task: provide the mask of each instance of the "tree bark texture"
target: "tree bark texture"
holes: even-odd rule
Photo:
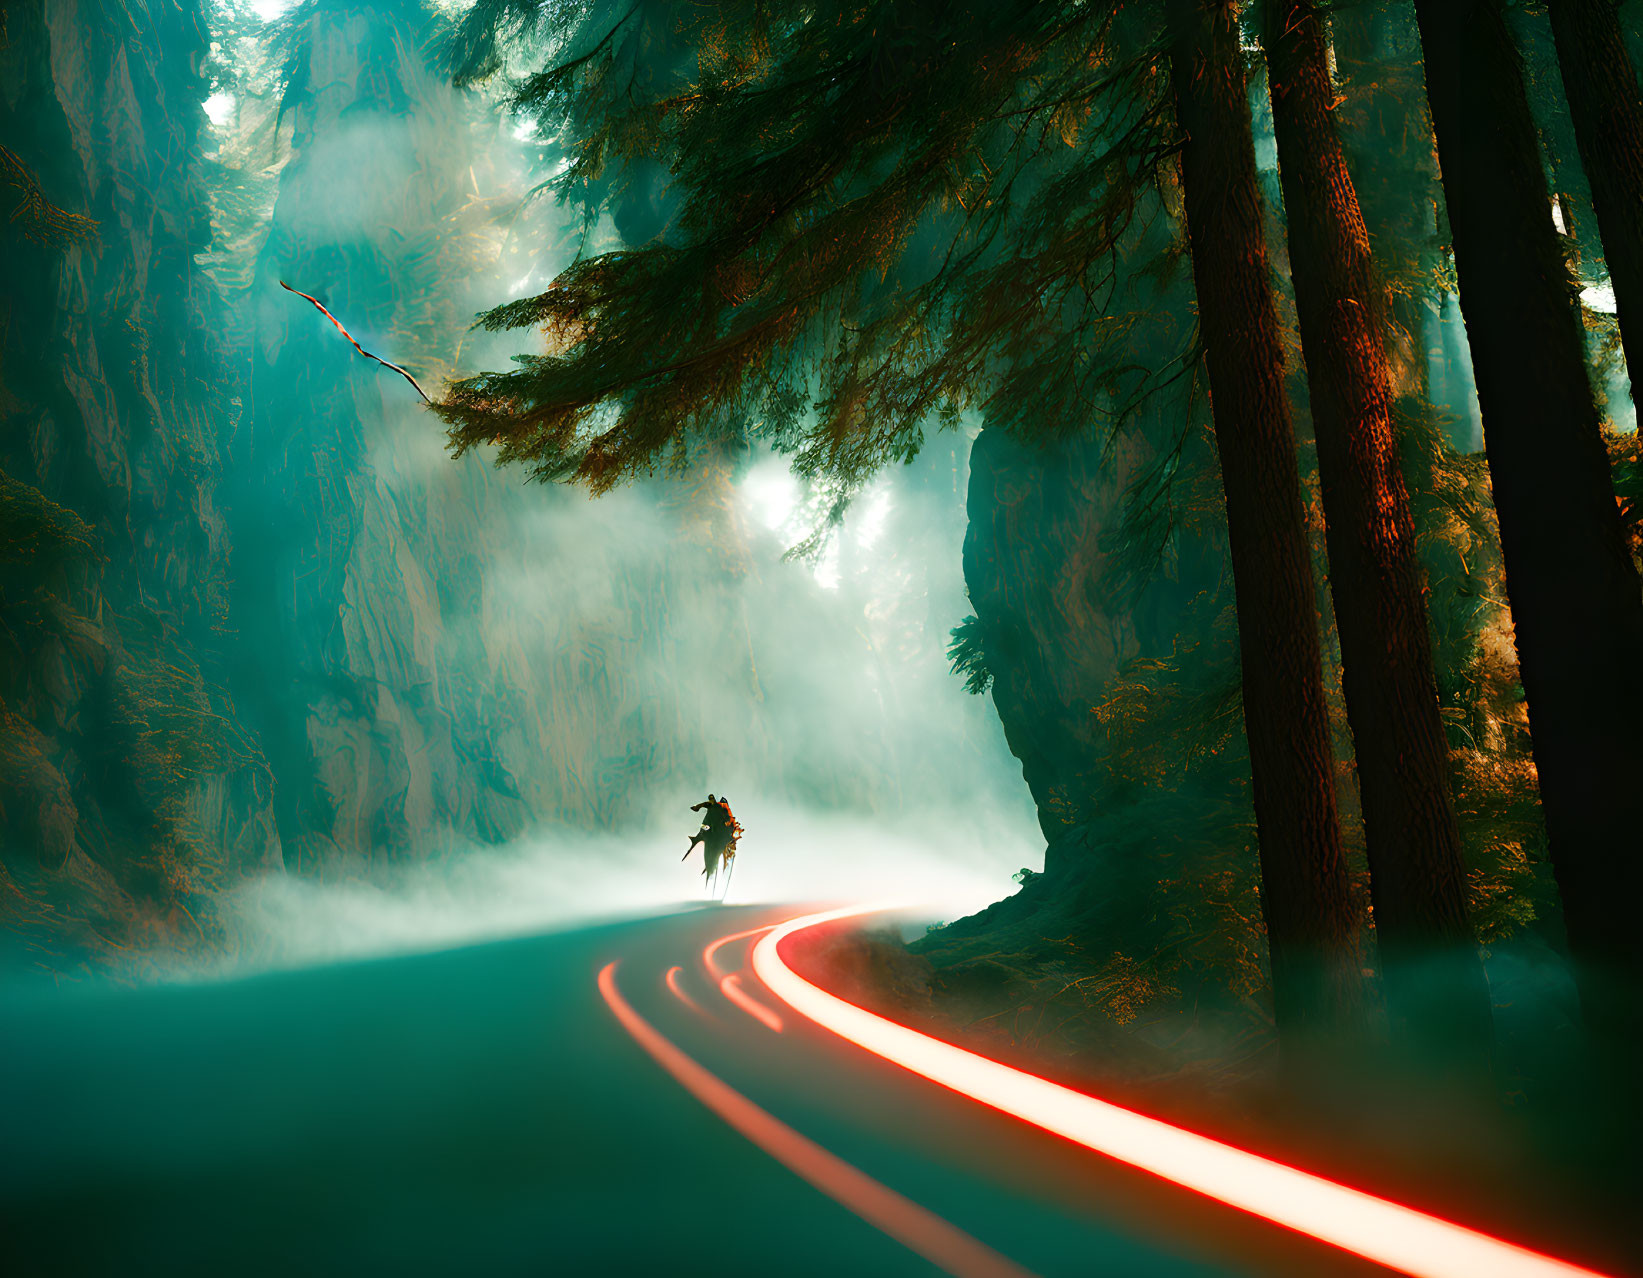
[[[1625,541],[1586,367],[1582,329],[1556,234],[1519,60],[1499,0],[1416,0],[1463,311],[1473,359],[1520,663],[1549,840],[1588,1020],[1613,1043],[1636,1043],[1643,1004],[1643,849],[1643,595]]]
[[[1593,206],[1616,299],[1622,341],[1635,403],[1643,386],[1643,94],[1623,37],[1616,0],[1549,0],[1549,16],[1581,161],[1591,188]]]
[[[1376,931],[1390,1010],[1425,1038],[1486,1050],[1492,1033],[1489,996],[1467,916],[1466,879],[1450,790],[1447,742],[1442,728],[1413,519],[1394,440],[1390,375],[1383,343],[1383,315],[1367,232],[1335,127],[1324,27],[1317,6],[1304,0],[1267,0],[1266,37],[1274,124],[1288,230],[1288,241],[1320,468],[1332,591],[1366,832]]]
[[[1313,575],[1299,487],[1295,440],[1283,380],[1283,356],[1271,284],[1235,5],[1224,0],[1171,0],[1171,66],[1178,119],[1185,136],[1180,169],[1225,496],[1237,605],[1245,711],[1276,1012],[1281,1033],[1327,1027],[1352,1014],[1357,979],[1356,909],[1341,846],[1334,785],[1334,763],[1323,692]]]
[[[1331,12],[1328,21],[1339,101],[1331,110],[1362,215],[1371,237],[1383,300],[1391,325],[1387,345],[1394,396],[1429,400],[1429,349],[1440,325],[1429,323],[1441,299],[1435,276],[1434,208],[1441,202],[1435,147],[1423,92],[1409,92],[1410,83],[1421,85],[1419,59],[1409,49],[1417,40],[1412,9],[1405,14],[1400,0],[1364,0]]]

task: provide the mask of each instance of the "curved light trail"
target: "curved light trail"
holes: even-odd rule
[[[765,926],[737,932],[718,938],[707,945],[702,952],[702,958],[704,965],[715,981],[722,981],[729,973],[716,962],[716,954],[723,947],[735,941],[751,937],[770,930],[774,925]]]
[[[1074,1142],[1236,1208],[1417,1278],[1602,1278],[1595,1272],[1503,1241],[1100,1100],[922,1034],[827,993],[794,972],[781,957],[780,945],[789,937],[818,925],[896,907],[871,903],[797,917],[771,929],[752,949],[751,966],[776,998],[838,1036],[945,1087]]]
[[[781,1033],[783,1029],[783,1024],[778,1014],[746,993],[741,984],[739,976],[732,974],[724,977],[720,983],[720,989],[727,999],[774,1032]]]
[[[681,986],[679,979],[682,973],[682,966],[675,965],[667,969],[664,980],[669,990],[683,1003],[699,1014],[706,1015],[705,1011],[700,1006]]]
[[[781,1122],[696,1062],[648,1023],[622,998],[615,981],[614,961],[598,972],[598,989],[620,1024],[657,1063],[726,1123],[807,1182],[906,1247],[958,1278],[1035,1278],[1030,1273],[961,1230],[869,1176]]]

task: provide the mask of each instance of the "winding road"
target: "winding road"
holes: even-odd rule
[[[0,1010],[3,1253],[8,1273],[886,1275],[951,1273],[967,1278],[1073,1275],[1347,1275],[1404,1272],[1440,1278],[1570,1278],[1591,1273],[1067,1091],[882,1020],[812,985],[786,962],[793,934],[859,909],[809,915],[793,907],[701,908],[596,928],[215,984],[11,996]]]

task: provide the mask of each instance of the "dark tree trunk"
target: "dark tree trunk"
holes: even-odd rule
[[[1643,384],[1643,95],[1623,37],[1616,0],[1550,0],[1549,15],[1582,165],[1588,178],[1606,262],[1615,293],[1622,341],[1636,402]]]
[[[1437,137],[1463,309],[1472,354],[1546,825],[1588,1019],[1614,1043],[1636,1042],[1643,981],[1643,856],[1638,852],[1643,810],[1643,597],[1625,542],[1585,363],[1583,334],[1557,238],[1518,58],[1499,0],[1417,0],[1431,109]]]
[[[1467,917],[1465,873],[1450,792],[1446,738],[1441,723],[1413,519],[1395,448],[1389,371],[1383,344],[1383,316],[1366,229],[1335,127],[1324,30],[1317,7],[1306,0],[1267,0],[1266,35],[1273,115],[1288,228],[1288,241],[1319,459],[1332,590],[1365,824],[1375,924],[1390,1010],[1422,1039],[1486,1058],[1492,1031],[1488,990]]]
[[[1283,356],[1273,298],[1235,7],[1224,0],[1171,0],[1171,59],[1177,115],[1185,137],[1182,166],[1185,206],[1228,516],[1230,552],[1235,582],[1246,722],[1276,1011],[1281,1033],[1330,1026],[1347,1016],[1356,1000],[1358,915],[1342,852],[1334,791],[1334,764],[1323,693],[1313,575],[1299,487],[1295,441],[1283,380]]]
[[[1424,403],[1430,399],[1429,344],[1437,339],[1441,324],[1428,322],[1443,297],[1436,284],[1435,208],[1440,202],[1435,147],[1423,91],[1410,92],[1410,84],[1424,88],[1415,47],[1418,42],[1412,10],[1405,12],[1402,0],[1365,0],[1330,12],[1329,30],[1336,80],[1342,82],[1341,101],[1332,111],[1362,215],[1373,243],[1376,271],[1390,324],[1387,347],[1394,397]]]

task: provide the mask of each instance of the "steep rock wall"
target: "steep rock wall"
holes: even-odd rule
[[[1139,650],[1135,626],[1128,609],[1105,590],[1107,557],[1102,541],[1118,520],[1123,493],[1122,475],[1103,462],[1099,443],[1083,437],[1043,444],[1022,442],[995,428],[981,431],[970,455],[969,525],[964,544],[965,578],[982,630],[996,708],[1038,808],[1041,827],[1052,847],[1087,817],[1088,773],[1101,748],[1099,725],[1092,711],[1121,663]]]
[[[221,315],[192,258],[210,234],[198,164],[207,33],[198,3],[27,1],[8,5],[0,71],[0,142],[11,155],[14,199],[43,199],[98,226],[62,236],[31,234],[27,217],[0,229],[3,351],[0,355],[0,521],[6,533],[0,559],[0,867],[7,920],[39,942],[47,966],[154,944],[198,943],[210,937],[210,890],[280,863],[269,769],[236,717],[221,676],[229,544],[217,494],[236,413],[231,369],[212,338]]]
[[[428,71],[416,43],[415,6],[332,5],[308,15],[298,35],[285,109],[292,121],[291,152],[248,303],[252,341],[248,437],[241,451],[232,503],[241,553],[234,608],[247,637],[243,698],[282,781],[277,802],[289,868],[317,869],[344,856],[357,862],[404,853],[424,834],[443,829],[494,842],[516,833],[524,814],[516,786],[475,727],[475,689],[458,687],[446,651],[446,609],[470,604],[483,576],[471,559],[487,478],[472,466],[440,473],[437,442],[409,384],[360,358],[306,302],[278,288],[281,280],[322,296],[365,342],[418,366],[436,392],[426,351],[411,340],[425,311],[448,321],[432,298],[455,236],[443,223],[461,211],[466,170],[461,105]],[[407,439],[429,434],[420,471]]]
[[[988,708],[958,701],[938,644],[962,608],[951,569],[965,479],[958,446],[934,448],[891,482],[877,544],[852,522],[839,537],[831,586],[781,555],[805,528],[748,525],[748,468],[772,465],[737,438],[701,442],[682,469],[597,501],[445,452],[440,429],[404,381],[363,359],[280,279],[323,297],[367,347],[410,366],[434,394],[448,368],[502,367],[509,353],[466,331],[522,275],[551,276],[567,255],[540,203],[509,221],[526,180],[511,172],[496,121],[428,69],[426,11],[398,0],[329,0],[303,9],[280,60],[289,77],[278,147],[270,149],[274,110],[241,138],[248,167],[233,174],[203,115],[209,37],[198,5],[13,3],[0,65],[0,181],[98,226],[96,237],[39,243],[1,226],[0,484],[0,886],[7,931],[58,972],[92,956],[130,965],[169,947],[218,945],[220,892],[252,874],[348,875],[452,845],[504,842],[529,829],[681,829],[701,792],[914,822],[962,811],[980,832],[1012,799]]]
[[[662,795],[709,786],[712,761],[756,759],[762,776],[774,759],[762,726],[715,713],[715,705],[756,701],[759,684],[739,592],[752,567],[728,497],[735,455],[695,457],[687,484],[659,483],[591,507],[583,494],[532,487],[480,457],[447,458],[440,428],[405,381],[361,359],[325,320],[278,282],[318,294],[367,347],[410,365],[435,394],[472,314],[506,287],[487,192],[507,188],[491,121],[429,69],[420,5],[336,0],[304,16],[285,103],[293,134],[269,233],[246,305],[253,340],[249,434],[240,451],[232,505],[239,550],[234,610],[248,643],[242,697],[280,777],[279,816],[289,868],[359,867],[452,840],[501,843],[532,823],[606,829],[642,822]],[[710,678],[700,678],[705,642],[721,656]],[[514,256],[513,270],[552,270],[551,263]]]
[[[1129,662],[1170,654],[1194,601],[1213,589],[1224,570],[1217,518],[1204,523],[1190,508],[1199,494],[1167,491],[1190,486],[1168,476],[1176,468],[1148,436],[1164,436],[1161,417],[1114,441],[1093,430],[1043,442],[1023,442],[996,428],[983,429],[971,450],[964,560],[965,583],[977,617],[995,708],[1033,796],[1047,843],[1046,869],[1055,870],[1063,854],[1078,855],[1087,825],[1115,800],[1102,762],[1110,746],[1098,711]],[[1152,531],[1132,526],[1137,501],[1175,511]]]

